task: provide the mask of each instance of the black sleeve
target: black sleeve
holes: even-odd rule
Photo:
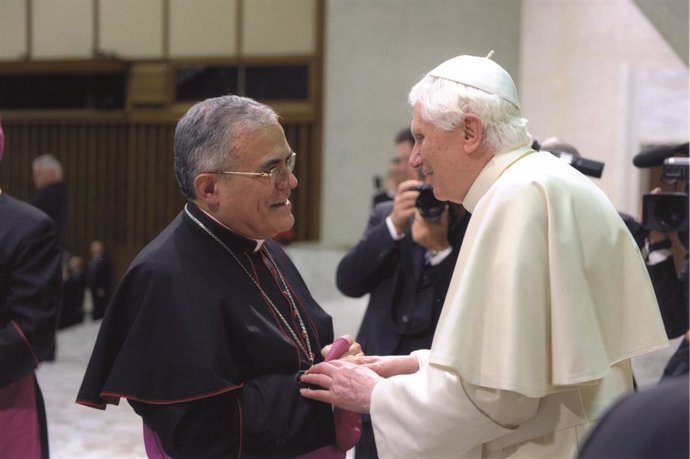
[[[674,262],[672,256],[660,263],[648,267],[648,271],[650,275],[668,338],[675,338],[685,333],[690,327],[688,317],[688,259],[685,260],[683,269],[679,276],[676,272]]]
[[[336,278],[337,287],[344,295],[352,297],[360,297],[374,290],[378,284],[388,277],[394,275],[399,259],[399,243],[391,237],[384,218],[378,215],[375,208],[370,217],[368,225],[362,237],[356,245],[346,254],[337,267]]]
[[[156,405],[130,400],[130,404],[149,427],[157,433],[167,453],[173,457],[287,457],[305,453],[335,442],[331,406],[308,400],[299,395],[298,375],[272,375],[247,382],[242,389],[195,401],[165,405]]]
[[[16,245],[16,249],[6,266],[2,266],[2,292],[4,316],[0,322],[0,366],[3,370],[0,374],[0,386],[24,375],[35,368],[37,364],[53,351],[54,347],[58,313],[61,302],[62,290],[61,267],[61,253],[57,243],[56,235],[53,223],[46,219],[26,229],[19,241],[3,241],[3,243]]]

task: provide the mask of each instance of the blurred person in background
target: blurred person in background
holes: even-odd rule
[[[409,128],[404,128],[397,133],[394,139],[394,143],[396,150],[396,155],[391,161],[389,169],[382,185],[383,189],[379,192],[375,194],[372,200],[372,208],[381,202],[392,201],[399,186],[404,181],[417,179],[417,174],[415,170],[408,165],[409,159],[414,143],[414,139]]]

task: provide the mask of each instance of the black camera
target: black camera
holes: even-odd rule
[[[419,208],[421,214],[424,219],[428,221],[434,221],[438,220],[446,207],[446,203],[437,199],[436,198],[433,193],[433,187],[430,185],[423,185],[418,188],[419,195],[416,201],[416,207]]]
[[[664,160],[662,176],[663,181],[670,184],[681,182],[685,182],[685,192],[668,192],[652,194],[648,193],[643,196],[643,226],[648,230],[655,230],[665,232],[688,231],[688,199],[687,186],[689,162],[689,158],[672,157]]]

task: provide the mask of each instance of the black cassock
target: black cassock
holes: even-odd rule
[[[299,375],[311,365],[284,323],[251,279],[251,275],[296,333],[302,331],[298,319],[292,312],[288,298],[292,296],[305,326],[316,362],[321,361],[320,349],[333,341],[332,319],[313,299],[298,271],[277,243],[267,240],[258,251],[256,241],[245,239],[228,231],[191,203],[186,207],[194,219],[183,212],[135,258],[117,289],[107,310],[77,399],[78,403],[99,408],[125,397],[143,420],[159,437],[167,453],[175,457],[252,457],[256,456],[289,457],[317,449],[335,442],[332,410],[329,405],[305,399],[299,395]],[[198,223],[206,227],[236,255],[246,272],[222,245],[205,231]],[[280,279],[271,258],[287,284],[290,294],[282,292]]]
[[[31,450],[42,457],[49,457],[45,412],[41,392],[33,374],[39,363],[54,354],[56,327],[62,292],[61,263],[62,255],[58,245],[54,223],[47,215],[30,205],[0,191],[0,456],[11,457],[26,457]]]

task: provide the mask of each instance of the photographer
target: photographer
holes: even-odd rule
[[[406,180],[399,185],[394,201],[379,203],[373,208],[368,225],[361,239],[342,259],[337,270],[337,286],[342,293],[353,298],[370,294],[369,303],[356,339],[367,355],[405,354],[430,346],[470,215],[461,206],[443,203],[434,199],[430,189],[420,192],[421,180]],[[370,417],[364,414],[362,436],[356,448],[356,459],[377,457]]]
[[[687,210],[688,170],[687,161],[673,167],[669,158],[688,158],[688,142],[680,145],[659,147],[642,152],[635,156],[633,163],[640,168],[663,166],[662,179],[665,184],[662,190],[660,186],[644,197],[643,216],[643,225],[648,231],[644,252],[646,263],[660,309],[667,335],[671,339],[685,335],[678,348],[665,367],[662,378],[687,374],[689,369],[689,350],[690,325],[688,315],[688,215]],[[680,270],[677,270],[673,255],[674,250],[683,254],[683,260]]]

